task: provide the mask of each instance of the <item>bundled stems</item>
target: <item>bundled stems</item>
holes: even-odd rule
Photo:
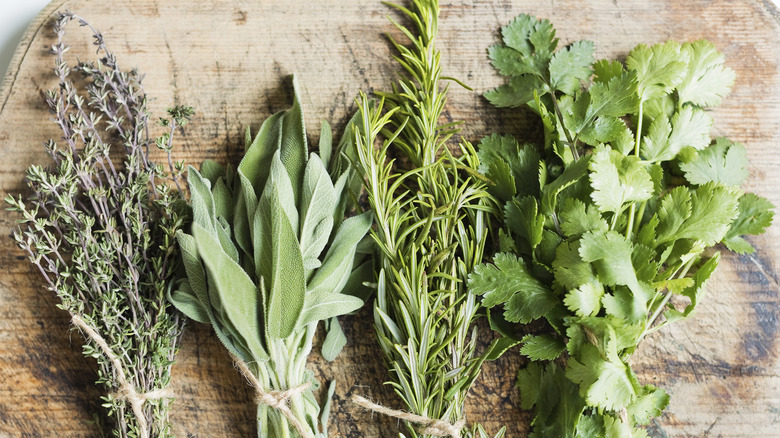
[[[476,354],[476,330],[473,323],[481,306],[466,290],[464,281],[474,265],[481,262],[486,241],[487,219],[494,211],[494,203],[485,190],[485,183],[474,175],[479,162],[472,146],[464,141],[459,143],[459,157],[454,156],[445,145],[457,131],[452,124],[442,126],[439,122],[446,103],[447,87],[441,85],[440,53],[434,45],[438,27],[438,3],[433,0],[413,0],[411,9],[393,5],[415,24],[414,31],[395,23],[411,42],[409,48],[392,41],[399,53],[396,58],[408,76],[393,85],[393,92],[377,93],[382,99],[374,104],[363,94],[359,100],[362,129],[356,133],[357,157],[356,164],[363,178],[377,227],[371,233],[379,249],[378,292],[374,307],[374,320],[379,342],[387,362],[393,387],[412,415],[393,415],[401,419],[420,418],[443,421],[463,429],[465,397],[485,358]],[[407,427],[411,436],[433,436],[427,422],[410,420]],[[389,158],[391,147],[401,156],[398,162]],[[385,137],[380,147],[375,149],[375,142],[379,136]],[[472,435],[468,428],[454,435]],[[398,412],[384,408],[381,413]],[[408,171],[399,169],[408,164]],[[450,429],[443,436],[453,435]]]
[[[46,94],[46,101],[62,133],[63,148],[53,141],[45,143],[45,150],[54,163],[52,167],[31,166],[27,172],[27,183],[33,194],[26,200],[9,196],[5,201],[23,217],[13,237],[45,278],[49,289],[61,299],[59,307],[70,314],[72,322],[85,336],[84,354],[98,360],[99,383],[109,389],[103,404],[115,421],[113,436],[124,437],[171,436],[168,418],[171,394],[167,388],[183,322],[168,304],[165,293],[176,278],[178,263],[173,236],[186,220],[179,192],[171,189],[180,179],[182,166],[170,158],[172,134],[176,127],[185,125],[192,114],[192,108],[178,107],[169,110],[170,119],[160,119],[171,131],[156,139],[149,138],[147,102],[138,71],[121,71],[114,55],[107,49],[102,35],[84,20],[67,11],[58,16],[54,28],[58,40],[52,47],[59,86]],[[72,20],[91,29],[97,51],[104,56],[96,62],[80,62],[71,68],[63,58],[69,47],[64,41],[65,27]],[[149,146],[155,143],[167,154],[169,166],[167,170],[150,161]],[[85,82],[84,90],[79,90],[69,75],[76,71]]]

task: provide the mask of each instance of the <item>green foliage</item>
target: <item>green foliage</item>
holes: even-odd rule
[[[608,60],[592,62],[592,43],[582,41],[560,49],[550,22],[523,15],[502,29],[503,44],[492,47],[488,53],[498,72],[508,77],[507,83],[484,95],[498,107],[528,106],[539,115],[545,132],[544,145],[522,145],[508,137],[487,136],[480,171],[491,183],[490,189],[505,205],[504,231],[500,234],[500,249],[491,263],[476,266],[467,283],[472,293],[481,295],[484,307],[503,306],[507,321],[524,322],[539,319],[549,322],[550,333],[525,336],[521,352],[533,361],[517,375],[524,408],[534,408],[533,436],[647,436],[639,427],[661,414],[670,399],[662,390],[640,384],[628,361],[641,339],[669,323],[687,318],[694,312],[721,257],[707,249],[721,242],[740,254],[755,250],[742,236],[762,233],[772,222],[774,205],[754,194],[743,194],[739,187],[748,177],[745,148],[724,138],[711,141],[712,120],[706,108],[718,104],[734,80],[733,71],[723,65],[723,56],[707,41],[636,46],[624,63]]]
[[[452,423],[462,419],[466,394],[479,373],[483,362],[497,357],[517,342],[508,338],[497,339],[480,357],[476,352],[475,320],[480,307],[474,295],[470,295],[465,286],[467,275],[483,258],[489,216],[498,212],[484,180],[478,173],[481,158],[485,159],[483,171],[503,176],[494,188],[508,199],[526,188],[526,172],[508,173],[509,166],[520,167],[527,162],[536,168],[539,158],[531,151],[518,157],[519,146],[511,139],[505,142],[499,137],[486,139],[479,155],[465,140],[459,144],[460,154],[452,154],[446,143],[456,133],[455,124],[440,125],[448,89],[441,86],[440,54],[435,47],[439,8],[436,0],[413,0],[411,9],[395,5],[414,25],[413,30],[397,25],[410,41],[409,47],[393,42],[400,55],[396,57],[407,75],[393,86],[392,92],[378,93],[382,100],[372,104],[364,94],[359,100],[362,131],[355,134],[356,166],[360,171],[374,217],[372,236],[379,250],[379,268],[374,315],[375,328],[390,374],[390,383],[411,413]],[[485,436],[485,432],[476,425],[463,436]],[[419,433],[412,424],[407,424],[409,435],[416,437]],[[381,136],[383,141],[377,149],[376,140]],[[513,160],[508,165],[502,156]]]
[[[268,117],[253,140],[247,131],[246,153],[236,169],[224,168],[212,161],[204,161],[200,171],[189,168],[189,183],[194,221],[191,234],[179,231],[177,235],[187,276],[169,298],[181,311],[197,321],[210,323],[225,346],[232,354],[253,367],[265,390],[283,390],[313,381],[313,375],[305,367],[317,323],[324,320],[328,331],[322,354],[331,361],[347,341],[335,317],[357,310],[365,302],[360,297],[366,277],[365,254],[357,250],[372,224],[369,212],[344,220],[345,200],[349,195],[346,183],[351,171],[344,167],[338,174],[329,174],[328,167],[335,169],[340,156],[332,150],[330,127],[324,123],[319,147],[329,162],[325,162],[315,153],[309,154],[297,86],[294,80],[295,97],[292,109]],[[316,400],[311,387],[290,399],[291,409],[313,436],[327,436],[326,424],[319,430],[318,418],[327,418],[327,413]],[[286,436],[294,431],[279,412],[261,405],[258,414],[259,436]],[[351,124],[346,131],[352,133],[354,128]]]
[[[118,376],[122,375],[138,394],[167,389],[184,321],[166,300],[166,293],[180,277],[174,235],[188,219],[179,187],[183,165],[172,161],[173,138],[177,128],[186,125],[194,110],[183,105],[168,110],[169,118],[159,119],[166,132],[155,139],[149,136],[154,127],[147,109],[148,98],[141,84],[140,72],[122,70],[113,54],[106,49],[103,36],[88,23],[68,10],[59,14],[53,27],[58,41],[52,45],[58,86],[45,94],[45,101],[62,133],[60,145],[51,140],[45,144],[45,151],[54,164],[46,168],[35,164],[27,170],[26,180],[30,193],[28,198],[8,196],[6,202],[23,217],[13,236],[60,300],[58,307],[85,324],[83,354],[96,360],[98,367],[97,384],[105,388],[103,404],[112,420],[112,437],[173,437],[169,419],[171,398],[152,398],[137,406],[116,395],[124,383]],[[64,40],[66,24],[74,20],[90,29],[101,57],[97,62],[81,61],[73,67],[63,58],[69,47]],[[168,159],[167,167],[152,161],[148,148],[156,143]]]

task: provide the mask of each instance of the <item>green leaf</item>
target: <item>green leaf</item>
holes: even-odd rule
[[[210,323],[209,315],[203,303],[198,298],[186,279],[180,284],[178,288],[168,293],[167,299],[182,313],[189,318],[201,323]]]
[[[506,223],[510,230],[522,238],[527,242],[531,249],[535,248],[542,240],[545,220],[544,216],[538,214],[537,207],[536,198],[530,196],[526,196],[522,198],[512,200],[506,204],[504,215]]]
[[[214,201],[211,191],[211,184],[208,179],[203,178],[197,170],[193,167],[189,165],[188,172],[188,183],[190,191],[190,201],[193,211],[193,223],[198,224],[212,234],[216,234],[216,221]]]
[[[605,293],[603,286],[599,283],[592,283],[588,282],[581,285],[574,289],[569,290],[563,301],[567,308],[579,316],[590,316],[595,315],[601,310],[601,301]]]
[[[712,245],[722,240],[725,236],[737,214],[738,201],[740,194],[737,189],[710,182],[698,187],[689,194],[683,194],[689,190],[682,187],[674,189],[662,199],[661,206],[657,214],[660,221],[658,228],[658,243],[664,243],[684,238],[701,241],[708,245]],[[690,203],[690,209],[686,206]],[[690,214],[686,215],[689,210]]]
[[[587,176],[591,155],[585,155],[575,162],[568,165],[560,176],[553,181],[542,188],[541,205],[541,213],[547,215],[554,213],[557,209],[557,197],[563,190],[579,181],[582,177]]]
[[[526,75],[522,76],[517,76],[510,78],[508,84],[502,85],[494,89],[484,93],[485,98],[494,106],[502,108],[514,108],[523,106],[534,100],[534,91],[543,89],[544,85],[541,79],[535,76]]]
[[[262,316],[259,312],[260,306],[258,291],[254,284],[243,269],[223,252],[219,243],[209,232],[198,224],[193,224],[193,236],[197,246],[198,252],[205,265],[216,293],[212,295],[212,301],[216,298],[219,302],[222,310],[230,323],[242,337],[254,358],[260,360],[267,359],[268,355],[262,345],[258,336],[260,323]]]
[[[649,174],[636,156],[625,156],[605,146],[598,146],[595,151],[590,161],[590,179],[593,190],[591,196],[600,211],[620,213],[623,209],[624,204],[631,202],[641,202],[649,199],[653,192],[653,184]]]
[[[368,231],[373,221],[372,212],[368,212],[346,219],[338,230],[320,268],[316,272],[308,284],[309,293],[337,293],[342,290],[350,277],[357,245]]]
[[[712,181],[721,183],[725,185],[739,186],[748,178],[748,162],[745,149],[741,144],[732,142],[722,137],[717,139],[712,146],[697,152],[693,158],[685,162],[680,163],[680,168],[684,173],[687,180],[692,184],[699,185]]]
[[[682,312],[669,308],[665,314],[668,320],[686,318],[692,314],[696,307],[701,297],[706,291],[705,287],[706,283],[714,272],[718,265],[720,260],[720,253],[715,253],[709,260],[699,267],[693,277],[693,284],[683,290],[680,295],[688,297],[691,301]]]
[[[650,385],[647,385],[642,388],[640,396],[632,404],[627,407],[627,413],[633,420],[634,424],[647,425],[655,417],[660,416],[668,404],[670,399],[669,395],[663,390]]]
[[[577,386],[564,376],[564,370],[551,363],[543,367],[537,363],[532,362],[528,367],[521,369],[518,375],[517,383],[521,396],[521,407],[528,409],[535,405],[533,423],[534,431],[529,437],[536,438],[552,437],[575,438],[579,421],[586,406],[584,401],[579,395]]]
[[[257,276],[260,280],[264,296],[266,325],[266,335],[270,338],[285,338],[292,333],[303,309],[306,292],[305,276],[302,255],[295,231],[279,197],[279,193],[273,185],[269,184],[258,204],[253,235],[255,254],[263,256],[255,258]],[[273,164],[269,182],[277,178],[283,179],[287,176],[283,168]],[[275,172],[273,168],[282,169]],[[275,155],[277,162],[279,155]]]
[[[595,76],[594,81],[603,83],[607,82],[613,78],[621,76],[625,70],[623,64],[617,60],[609,60],[603,59],[595,62],[593,65],[593,71]]]
[[[594,45],[591,41],[578,41],[563,49],[556,52],[552,57],[549,63],[549,74],[551,87],[564,93],[573,95],[582,88],[582,83],[587,82],[592,73],[591,65],[595,59],[593,57]]]
[[[216,183],[220,177],[225,177],[227,171],[220,164],[213,160],[207,159],[202,162],[200,166],[200,173],[202,177],[208,179],[213,187]]]
[[[294,195],[293,201],[293,205],[300,205],[302,181],[307,160],[308,150],[303,115],[300,100],[300,92],[297,79],[293,77],[294,98],[292,107],[284,113],[281,122],[279,144],[280,159],[287,171],[292,182],[292,187]]]
[[[480,166],[478,170],[492,180],[506,183],[511,180],[515,185],[510,188],[503,188],[503,192],[513,191],[522,195],[538,195],[539,183],[537,172],[539,164],[539,153],[530,145],[520,146],[514,138],[508,135],[502,136],[494,134],[481,140],[477,153],[480,161]],[[508,166],[512,175],[504,175]],[[505,167],[499,163],[507,163]]]
[[[592,263],[596,268],[601,282],[606,285],[626,285],[632,293],[628,295],[619,288],[614,291],[614,297],[631,308],[631,312],[624,312],[626,316],[631,315],[630,321],[636,321],[643,316],[646,311],[646,303],[650,297],[649,287],[640,283],[637,278],[635,269],[632,262],[633,247],[631,242],[622,235],[613,231],[605,232],[590,232],[583,235],[579,252],[583,261]],[[605,296],[603,300],[604,306],[608,308],[608,303],[612,304],[610,296]]]
[[[645,160],[657,162],[673,160],[685,146],[692,147],[696,149],[705,149],[710,143],[710,133],[712,125],[712,119],[705,111],[689,107],[683,107],[680,111],[675,113],[670,121],[665,115],[657,118],[652,122],[642,145],[641,155]]]
[[[323,120],[321,123],[320,135],[318,148],[319,152],[319,156],[321,157],[322,161],[328,168],[331,161],[332,153],[333,149],[332,138],[332,131],[330,125],[327,121]]]
[[[566,377],[580,385],[580,394],[589,405],[613,411],[623,409],[629,405],[637,398],[630,369],[623,362],[618,359],[614,340],[607,342],[609,351],[605,359],[596,346],[589,344],[582,345],[579,354],[575,357],[570,357],[566,369]]]
[[[748,234],[757,235],[764,233],[767,227],[771,225],[774,213],[774,205],[765,198],[749,193],[739,197],[738,216],[733,222],[729,230],[723,240],[723,243],[732,251],[742,254],[755,252],[755,250],[752,245],[740,236]]]
[[[735,80],[735,74],[733,70],[724,66],[724,57],[715,47],[712,43],[706,40],[698,40],[691,43],[683,43],[681,50],[689,60],[686,74],[677,88],[680,104],[690,103],[702,107],[711,107],[719,105],[722,98],[727,95]]]
[[[681,52],[681,45],[674,41],[670,41],[649,47],[643,44],[638,45],[630,52],[626,62],[627,67],[637,72],[637,90],[641,100],[645,101],[668,94],[678,85],[682,82],[685,76],[688,59],[688,55],[686,51]]]
[[[273,155],[278,151],[281,126],[281,119],[284,113],[278,112],[266,119],[238,165],[237,172],[245,188],[253,188],[244,192],[245,196],[252,196],[251,199],[256,200],[261,194],[269,174]],[[253,206],[254,204],[247,201],[247,205]]]
[[[566,198],[560,209],[559,217],[561,230],[566,237],[576,237],[586,232],[593,231],[607,231],[608,225],[599,212],[597,206],[590,204],[587,205],[578,199],[572,198]]]
[[[519,352],[534,361],[543,360],[553,360],[558,358],[566,349],[566,345],[560,337],[556,337],[544,334],[542,335],[526,335],[521,341],[523,345]]]
[[[468,279],[468,286],[471,293],[483,295],[482,305],[488,308],[501,304],[505,304],[505,317],[508,321],[526,323],[538,318],[544,316],[556,306],[555,296],[540,282],[530,275],[527,268],[522,260],[511,254],[499,253],[494,258],[494,264],[484,264],[476,266]]]
[[[573,241],[566,241],[557,247],[556,253],[556,257],[553,263],[553,270],[556,282],[567,290],[573,290],[585,284],[591,284],[597,287],[601,284],[595,273],[592,265],[581,258],[580,253],[580,239]]]
[[[338,355],[346,344],[347,343],[347,339],[336,316],[325,321],[326,336],[321,349],[323,358],[329,362],[332,362]]]
[[[335,317],[352,312],[360,308],[364,304],[363,300],[353,296],[335,292],[322,291],[314,293],[310,293],[306,296],[305,305],[300,315],[300,319],[297,324],[297,327],[303,327],[308,324],[329,319]]]
[[[305,169],[303,183],[300,225],[300,246],[302,250],[304,267],[308,270],[314,269],[320,266],[319,256],[328,242],[334,221],[333,212],[337,198],[334,187],[324,166],[316,154],[311,154]]]
[[[593,125],[599,118],[604,117],[612,118],[619,117],[635,112],[638,104],[636,92],[636,80],[633,72],[625,72],[621,76],[615,77],[606,82],[596,82],[591,85],[590,89],[581,93],[574,100],[564,95],[559,101],[565,126],[574,134],[585,133],[587,137],[593,135],[588,132],[595,129]]]

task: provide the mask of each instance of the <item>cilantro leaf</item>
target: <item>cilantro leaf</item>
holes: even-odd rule
[[[682,312],[672,308],[668,309],[665,313],[667,321],[671,321],[686,318],[694,311],[699,300],[705,291],[704,287],[707,281],[711,276],[719,264],[720,257],[720,253],[715,253],[715,255],[702,265],[693,276],[693,284],[683,290],[680,294],[689,298],[690,302]]]
[[[655,119],[651,124],[642,146],[642,156],[645,160],[658,162],[671,160],[677,156],[684,147],[689,146],[699,150],[704,149],[710,144],[710,133],[712,125],[712,118],[703,110],[690,107],[684,107],[673,115],[671,121],[665,116],[661,116]]]
[[[528,75],[517,76],[510,79],[508,84],[501,85],[493,90],[487,91],[484,95],[492,105],[502,108],[513,108],[525,105],[534,100],[534,91],[541,88],[544,85],[540,78]]]
[[[578,41],[563,49],[556,52],[549,61],[549,75],[551,88],[558,90],[564,93],[573,95],[581,89],[583,83],[589,79],[593,71],[591,67],[593,60],[594,43],[588,41]]]
[[[560,337],[556,337],[546,334],[541,335],[525,335],[521,341],[523,345],[520,352],[524,355],[535,361],[540,360],[553,360],[559,357],[566,349],[566,345]]]
[[[539,154],[532,145],[520,145],[513,136],[494,134],[482,139],[479,145],[478,154],[480,161],[480,166],[478,170],[492,180],[507,184],[510,180],[516,185],[510,188],[501,186],[504,192],[513,191],[521,195],[538,195],[539,185],[538,171],[540,158]],[[493,163],[502,163],[506,163],[506,165],[493,166]],[[504,173],[509,169],[510,175]]]
[[[624,155],[605,146],[598,146],[595,151],[590,161],[590,178],[593,189],[592,199],[602,212],[621,212],[625,203],[632,202],[644,201],[650,198],[653,191],[653,184],[649,174],[637,157]]]
[[[630,369],[618,358],[614,340],[607,343],[609,351],[605,359],[596,346],[589,344],[583,345],[578,354],[569,358],[566,369],[566,377],[580,385],[580,394],[585,400],[590,405],[613,411],[619,410],[629,405],[635,400],[636,396]]]
[[[635,423],[643,425],[647,424],[655,417],[659,416],[669,403],[670,398],[668,394],[664,391],[651,385],[647,385],[642,387],[640,396],[632,404],[627,407],[627,412],[633,419]]]
[[[572,438],[577,436],[577,425],[586,406],[584,401],[579,395],[577,386],[566,378],[564,370],[552,363],[543,366],[533,362],[518,373],[517,384],[520,390],[521,402],[521,408],[528,409],[534,406],[534,432],[528,437],[535,438],[551,437]]]
[[[693,192],[684,187],[679,187],[673,190],[662,199],[661,206],[657,214],[659,219],[657,243],[664,243],[684,238],[701,241],[708,245],[712,245],[722,240],[725,236],[737,214],[738,201],[740,194],[737,189],[710,182],[696,188]]]
[[[590,231],[607,231],[608,225],[599,212],[597,207],[591,204],[587,205],[583,202],[574,198],[566,198],[562,204],[559,215],[561,232],[562,231],[566,237],[575,237]]]
[[[717,139],[712,146],[697,152],[693,158],[686,162],[680,163],[680,168],[684,173],[687,180],[693,184],[700,185],[712,181],[728,185],[739,186],[748,178],[748,162],[745,149],[741,144],[732,142],[722,137]]]
[[[749,193],[740,197],[738,209],[739,214],[732,224],[731,227],[724,238],[723,243],[731,250],[741,254],[751,253],[756,250],[741,236],[746,234],[757,235],[764,233],[765,229],[772,223],[774,206],[765,198]]]
[[[603,286],[599,283],[584,283],[578,287],[569,291],[563,300],[566,307],[578,316],[592,316],[597,314],[601,308],[601,301],[605,293]]]
[[[472,293],[483,295],[483,306],[489,308],[501,304],[505,304],[505,316],[508,321],[526,323],[543,316],[557,306],[557,301],[551,291],[529,273],[525,263],[512,254],[500,253],[494,257],[493,264],[478,265],[468,277],[468,287]]]
[[[528,245],[532,249],[541,243],[543,237],[544,225],[544,216],[538,214],[536,198],[527,195],[526,197],[515,199],[507,203],[505,207],[505,219],[509,229],[523,239]]]
[[[644,101],[670,93],[684,79],[688,60],[688,52],[681,52],[681,45],[673,40],[662,44],[657,44],[649,47],[641,43],[631,51],[626,61],[627,68],[637,72],[637,91],[641,101]]]
[[[718,52],[714,45],[706,40],[699,40],[694,42],[683,44],[681,51],[689,60],[689,65],[687,73],[677,88],[680,104],[690,103],[702,107],[712,107],[720,104],[722,98],[728,94],[736,76],[733,70],[724,65],[724,56]]]

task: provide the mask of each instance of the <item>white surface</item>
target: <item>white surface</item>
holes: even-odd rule
[[[49,0],[0,0],[0,79],[4,77],[13,54],[26,28],[39,11],[49,3]],[[780,0],[771,0],[779,7],[780,7]]]
[[[33,19],[49,2],[49,0],[0,0],[0,79],[4,77],[14,52],[22,37],[25,30]]]

